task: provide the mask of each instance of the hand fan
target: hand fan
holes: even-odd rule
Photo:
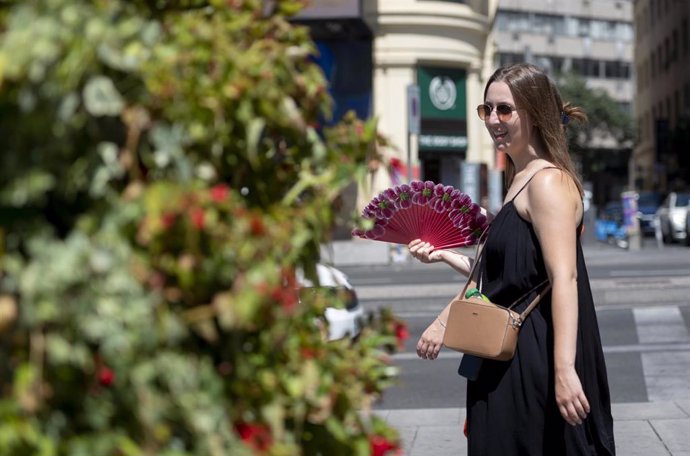
[[[472,245],[476,243],[487,225],[486,217],[480,213],[480,207],[471,201],[468,195],[450,186],[446,186],[429,181],[414,181],[409,184],[404,184],[389,188],[371,200],[362,212],[362,217],[374,221],[374,226],[368,230],[354,229],[352,235],[368,239],[401,244],[407,244],[416,238],[432,244],[436,250]]]

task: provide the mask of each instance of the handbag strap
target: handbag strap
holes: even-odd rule
[[[491,226],[490,223],[480,236],[478,240],[477,245],[475,252],[475,258],[471,268],[468,275],[468,279],[464,287],[461,292],[457,295],[455,299],[463,299],[472,280],[477,266],[479,262],[481,254],[483,253],[483,245],[482,241],[485,241],[485,238]]]
[[[539,284],[534,287],[524,294],[519,298],[512,303],[507,309],[511,309],[515,306],[527,296],[535,290],[542,286],[546,284],[542,291],[536,296],[524,311],[520,314],[519,319],[520,325],[529,314],[538,304],[545,295],[549,292],[551,288],[551,284],[548,278]]]
[[[532,301],[528,306],[520,315],[516,324],[521,325],[522,323],[532,310],[538,305],[541,300],[551,289],[551,284],[548,278],[529,290],[513,302],[507,309],[511,310],[515,306],[531,293],[544,285],[547,285],[543,289]],[[482,243],[491,226],[490,224],[482,233],[478,241],[475,255],[475,259],[469,273],[467,281],[462,291],[457,295],[455,299],[464,299],[466,293],[472,280],[481,256],[484,250],[484,245]]]

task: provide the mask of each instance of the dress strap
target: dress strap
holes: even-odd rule
[[[559,167],[553,166],[547,166],[549,167],[545,167],[541,168],[532,174],[528,180],[513,197],[510,201],[512,202],[527,186],[536,175],[537,174],[541,171],[545,169],[560,169]]]

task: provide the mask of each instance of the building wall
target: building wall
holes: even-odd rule
[[[485,81],[493,70],[493,50],[490,37],[491,25],[496,7],[496,0],[437,1],[427,0],[377,0],[364,2],[365,19],[374,33],[373,64],[374,68],[373,113],[379,119],[380,131],[391,139],[397,150],[389,151],[406,164],[408,159],[407,109],[406,92],[407,85],[416,83],[417,69],[421,66],[455,68],[466,70],[467,151],[461,156],[457,154],[445,154],[443,178],[448,185],[459,185],[459,163],[463,160],[483,163],[491,167],[494,163],[494,151],[483,124],[476,115],[476,107],[481,101]],[[410,145],[411,166],[418,171],[420,164],[417,142],[413,139]],[[391,184],[387,176],[383,172],[374,187],[384,188]]]
[[[626,111],[633,113],[634,87],[634,45],[633,4],[632,0],[573,0],[568,2],[556,0],[500,0],[494,26],[494,35],[496,42],[496,66],[508,63],[526,61],[531,62],[547,70],[552,77],[562,73],[573,72],[583,77],[590,89],[602,89]],[[628,168],[629,144],[619,144],[613,136],[604,132],[593,137],[586,150],[574,156],[575,163],[586,181],[593,183],[595,200],[600,203],[613,198],[628,185]],[[611,168],[609,173],[603,168]]]
[[[633,76],[626,70],[633,62],[633,46],[632,3],[628,0],[575,0],[571,2],[526,0],[500,0],[495,32],[498,55],[515,54],[549,67],[554,72],[561,71],[582,70],[591,88],[604,88],[616,100],[622,103],[630,103],[633,97]],[[592,69],[577,68],[583,59],[590,60],[596,66]],[[554,57],[551,62],[539,58]],[[620,69],[616,62],[623,64],[626,68]]]
[[[635,116],[640,137],[633,153],[632,178],[641,188],[665,192],[688,185],[690,165],[687,158],[687,149],[690,145],[687,136],[690,117],[690,74],[687,70],[687,63],[690,58],[690,2],[674,0],[639,0],[635,2],[634,16],[636,32],[635,65],[637,76]]]
[[[408,171],[412,178],[428,178],[424,172],[434,171],[437,181],[458,187],[462,185],[461,175],[474,176],[468,169],[477,169],[475,182],[481,182],[481,196],[486,196],[486,179],[480,180],[480,169],[483,173],[494,166],[494,150],[487,132],[476,114],[476,106],[481,103],[484,85],[494,68],[494,49],[491,31],[498,0],[312,0],[309,7],[292,20],[308,26],[321,51],[315,58],[329,80],[329,91],[335,102],[335,123],[342,111],[355,107],[360,117],[374,116],[378,119],[379,131],[389,139],[393,146],[380,151],[391,164],[396,157],[403,167],[386,167],[375,161],[370,162],[369,175],[343,192],[341,213],[345,216],[367,204],[371,198],[392,185],[408,180]],[[449,97],[456,102],[438,117],[425,124],[442,123],[453,142],[437,154],[438,160],[419,160],[418,135],[408,135],[407,87],[430,75],[428,89],[432,87],[437,69],[443,69],[441,88],[447,90],[446,72],[452,76],[457,97]],[[430,89],[424,94],[420,88],[421,113],[433,102]],[[350,228],[339,225],[335,237],[350,238]],[[435,156],[435,144],[420,147],[424,156]],[[370,60],[366,61],[363,50],[367,45],[371,45]],[[474,166],[463,166],[470,161]]]

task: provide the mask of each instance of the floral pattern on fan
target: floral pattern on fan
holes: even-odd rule
[[[352,235],[368,239],[401,244],[407,244],[416,238],[432,244],[436,250],[472,245],[476,243],[487,225],[486,216],[480,213],[480,207],[471,201],[468,195],[450,186],[431,182],[414,181],[409,184],[404,184],[389,188],[372,199],[362,212],[362,217],[373,221],[373,227],[367,230],[357,229],[352,231]]]

